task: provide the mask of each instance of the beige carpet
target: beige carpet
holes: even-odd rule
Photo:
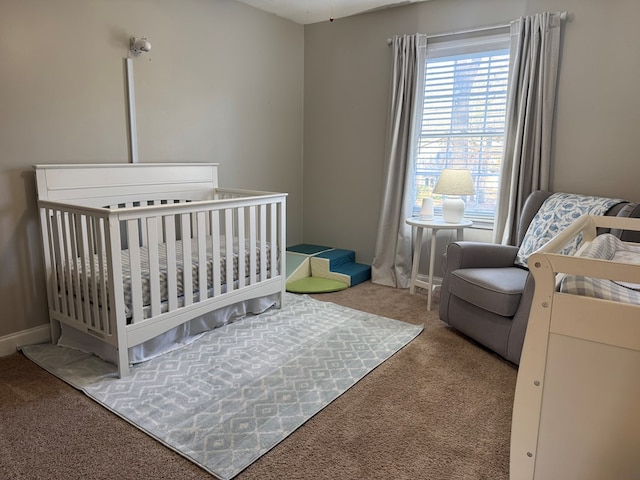
[[[432,312],[426,312],[426,296],[367,283],[340,292],[313,296],[318,299],[426,326],[421,335],[327,407],[275,448],[235,478],[239,480],[260,479],[488,479],[508,479],[510,421],[516,375],[515,367],[466,339],[438,320],[436,303]],[[0,358],[0,479],[212,479],[210,475],[160,444],[18,354]]]

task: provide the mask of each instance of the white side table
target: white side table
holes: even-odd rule
[[[434,266],[436,241],[436,235],[438,230],[451,229],[457,232],[456,240],[461,240],[463,237],[463,229],[472,225],[472,221],[463,219],[460,223],[446,223],[440,218],[436,218],[432,220],[422,220],[418,217],[406,218],[406,223],[417,229],[413,258],[410,288],[410,293],[414,294],[416,286],[422,287],[428,290],[428,296],[427,307],[430,312],[431,306],[433,287]],[[431,229],[431,246],[430,251],[428,283],[417,279],[420,260],[423,230],[426,228]]]

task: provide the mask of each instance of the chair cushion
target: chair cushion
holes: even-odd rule
[[[459,269],[451,272],[449,288],[450,293],[461,299],[478,307],[500,315],[509,317],[514,316],[518,308],[529,270],[516,267],[508,267],[506,268],[479,268]]]

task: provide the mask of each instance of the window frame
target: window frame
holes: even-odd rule
[[[456,134],[437,134],[433,132],[428,135],[424,135],[423,123],[425,118],[425,99],[429,69],[429,63],[439,59],[442,60],[461,55],[471,58],[483,52],[493,52],[502,51],[501,56],[508,55],[502,59],[502,64],[506,63],[506,75],[501,76],[498,83],[504,85],[500,95],[504,96],[504,121],[502,125],[499,154],[494,153],[491,159],[499,158],[500,162],[498,167],[500,171],[504,155],[504,136],[506,132],[506,107],[508,91],[510,58],[510,30],[503,27],[491,31],[475,32],[469,35],[445,35],[434,38],[429,37],[427,41],[426,57],[421,74],[422,78],[418,98],[418,105],[416,116],[415,148],[413,158],[413,215],[419,215],[422,199],[430,194],[439,176],[439,171],[447,167],[452,168],[463,168],[463,164],[457,163],[449,164],[449,158],[445,159],[443,163],[429,162],[420,162],[426,155],[423,149],[428,137],[453,138]],[[474,226],[482,228],[492,228],[495,220],[495,209],[486,213],[472,210],[465,211],[465,217],[474,221]],[[417,183],[420,172],[426,173],[431,182],[423,188]],[[473,137],[482,140],[483,134],[486,138],[488,133],[476,132],[470,135],[460,135],[468,138]],[[493,189],[488,192],[494,194],[497,202],[499,183],[499,176]],[[441,203],[435,194],[436,215],[441,215]],[[454,117],[455,107],[450,107],[450,116]],[[478,182],[477,176],[474,172],[474,182]],[[485,111],[489,103],[485,101],[484,105]],[[453,77],[451,77],[452,89],[454,84]],[[429,170],[433,171],[433,175],[429,176]],[[494,137],[496,132],[490,132]],[[431,167],[426,169],[420,166]]]

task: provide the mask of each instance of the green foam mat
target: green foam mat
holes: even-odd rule
[[[286,291],[294,293],[328,293],[343,290],[349,287],[347,284],[334,280],[318,277],[308,277],[288,283],[286,284]]]

